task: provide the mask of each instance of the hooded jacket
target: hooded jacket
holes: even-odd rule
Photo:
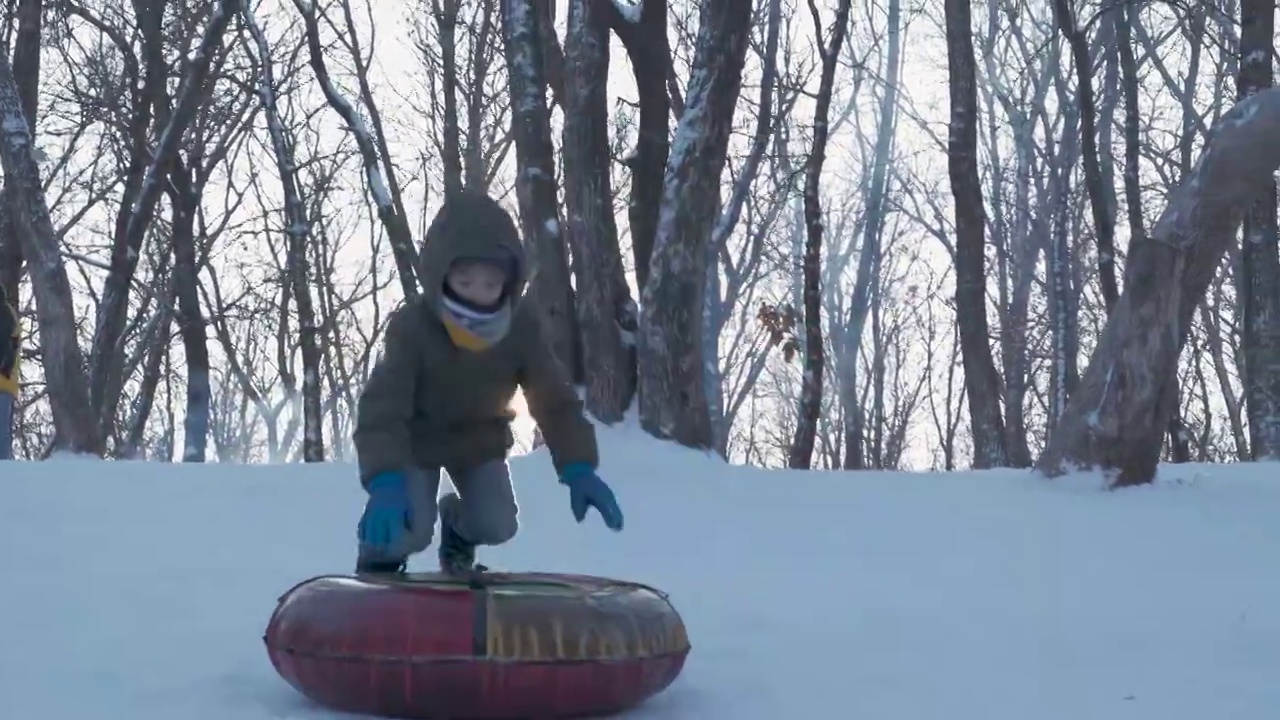
[[[392,312],[385,331],[383,353],[369,377],[359,399],[354,440],[363,485],[379,472],[420,468],[445,468],[453,477],[488,461],[505,458],[515,442],[509,425],[516,415],[510,406],[517,387],[523,391],[529,411],[542,432],[557,471],[580,462],[596,468],[599,458],[595,434],[566,372],[545,342],[534,304],[523,301],[529,266],[514,220],[500,205],[485,195],[468,192],[450,198],[431,223],[419,259],[418,271],[424,292]],[[482,347],[456,342],[445,323],[450,319],[442,298],[448,267],[460,259],[492,260],[509,269],[501,330]]]
[[[20,328],[16,311],[8,300],[4,288],[0,286],[0,393],[5,393],[16,397],[19,392]]]

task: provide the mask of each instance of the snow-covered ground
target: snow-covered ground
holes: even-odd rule
[[[683,677],[631,717],[700,720],[872,719],[877,720],[1275,720],[1280,709],[1280,482],[1275,466],[1167,467],[1162,484],[1146,489],[1102,493],[1086,481],[1047,483],[1017,472],[906,475],[772,472],[727,467],[709,458],[648,440],[633,430],[604,430],[604,475],[614,484],[627,514],[627,531],[615,536],[594,516],[577,526],[543,452],[514,459],[524,525],[516,541],[483,557],[501,568],[601,573],[649,582],[668,590],[686,620],[694,648]],[[340,718],[310,704],[275,675],[260,638],[279,594],[306,576],[348,571],[362,495],[349,467],[202,466],[60,461],[0,464],[0,716],[6,720],[269,720]]]

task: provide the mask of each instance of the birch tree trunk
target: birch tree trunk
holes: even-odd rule
[[[1046,250],[1047,300],[1052,347],[1050,373],[1047,426],[1051,429],[1061,415],[1079,380],[1079,312],[1078,289],[1074,269],[1071,224],[1071,204],[1073,167],[1079,154],[1078,139],[1080,116],[1066,87],[1065,80],[1057,70],[1057,59],[1061,57],[1059,42],[1055,36],[1052,43],[1050,66],[1054,69],[1054,82],[1062,117],[1061,140],[1056,150],[1048,153],[1050,162],[1047,173],[1051,176],[1047,192],[1041,193],[1044,215],[1049,216],[1043,224],[1049,237]],[[1052,136],[1052,126],[1047,114],[1042,114],[1046,139]]]
[[[1125,288],[1101,335],[1084,377],[1036,466],[1050,477],[1078,468],[1103,470],[1115,486],[1149,483],[1155,476],[1165,427],[1174,411],[1177,361],[1190,329],[1191,319],[1243,219],[1280,163],[1280,90],[1268,88],[1238,103],[1215,125],[1198,164],[1174,192],[1150,236],[1131,243]]]
[[[1040,73],[1024,102],[1014,101],[1015,94],[1002,76],[1006,70],[995,52],[996,39],[1001,31],[1001,7],[993,2],[988,9],[988,30],[980,52],[986,74],[980,87],[986,95],[988,140],[986,151],[990,160],[990,175],[995,178],[1004,177],[1010,164],[1013,180],[1012,196],[1007,202],[999,188],[991,194],[992,242],[995,246],[997,275],[999,284],[1000,342],[1004,387],[1003,412],[1007,454],[1011,466],[1030,467],[1033,461],[1027,438],[1026,400],[1031,384],[1031,361],[1028,338],[1029,314],[1033,284],[1037,279],[1037,266],[1042,244],[1032,229],[1034,222],[1030,198],[1039,152],[1034,139],[1035,119],[1029,114],[1044,105],[1050,84]],[[1012,162],[1006,166],[1001,152],[1002,136],[1006,131],[1012,134],[1013,148]],[[1003,118],[997,114],[997,106],[1004,112]],[[950,447],[946,452],[948,463],[952,451]]]

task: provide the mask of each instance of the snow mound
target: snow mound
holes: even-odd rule
[[[686,619],[694,649],[684,674],[671,689],[628,717],[700,720],[782,720],[790,718],[1088,720],[1273,720],[1280,705],[1280,572],[1280,484],[1271,465],[1167,467],[1155,487],[1103,493],[1094,477],[1051,483],[1017,471],[934,474],[785,472],[731,467],[710,456],[661,444],[628,427],[602,430],[603,475],[614,484],[628,519],[625,533],[610,533],[594,514],[578,526],[544,450],[512,460],[522,509],[522,531],[512,544],[485,552],[482,560],[501,568],[598,573],[638,580],[666,589]],[[0,716],[22,720],[269,720],[348,718],[315,707],[278,679],[266,658],[260,637],[279,594],[306,577],[351,569],[352,539],[364,496],[350,466],[195,466],[60,460],[41,463],[0,463],[0,552],[8,579],[0,596]],[[413,566],[430,567],[429,553]]]

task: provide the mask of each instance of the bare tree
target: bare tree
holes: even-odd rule
[[[42,22],[44,13],[43,0],[18,0],[15,12],[17,27],[13,43],[12,70],[32,141],[36,139],[41,70],[40,54]],[[4,289],[13,304],[17,306],[20,300],[19,287],[24,257],[21,242],[10,214],[18,209],[14,202],[13,193],[6,189],[2,198],[7,208],[0,215],[0,288]]]
[[[648,283],[664,195],[665,178],[670,152],[670,127],[673,105],[668,87],[674,76],[668,33],[669,0],[646,0],[632,3],[598,2],[607,14],[610,26],[626,50],[637,87],[639,122],[635,148],[625,161],[631,172],[628,212],[636,283],[642,294]]]
[[[11,219],[23,243],[22,251],[28,262],[38,314],[43,368],[49,389],[49,397],[56,434],[52,449],[99,455],[104,451],[101,429],[90,404],[89,381],[84,369],[84,358],[77,340],[71,286],[59,249],[59,239],[54,229],[44,194],[22,98],[7,56],[0,52],[0,161],[3,165]]]
[[[582,362],[586,408],[607,424],[622,420],[635,393],[635,358],[630,335],[635,326],[637,311],[625,278],[612,199],[608,127],[609,28],[603,3],[592,0],[569,0],[564,53],[564,110],[563,151],[567,229],[574,257],[578,321],[582,339]]]
[[[1242,317],[1242,335],[1244,350],[1246,406],[1249,420],[1250,442],[1254,459],[1280,459],[1280,245],[1278,241],[1276,184],[1274,178],[1265,179],[1257,200],[1244,217],[1241,267],[1235,278]],[[1273,85],[1274,28],[1275,0],[1240,0],[1239,68],[1236,85],[1237,97],[1242,100]]]
[[[427,97],[411,104],[415,113],[426,118],[430,129],[430,151],[422,150],[424,168],[438,159],[441,184],[446,194],[465,188],[489,189],[512,147],[509,93],[509,83],[504,65],[498,4],[493,2],[460,3],[456,0],[419,0],[413,27],[413,45],[421,59]]]
[[[815,106],[812,144],[805,165],[804,208],[806,239],[803,261],[803,317],[805,337],[803,375],[796,428],[789,452],[788,467],[808,469],[811,465],[818,422],[822,410],[825,352],[822,325],[822,276],[823,240],[825,220],[819,193],[829,134],[829,113],[837,66],[847,34],[851,1],[839,0],[829,37],[823,42],[826,35],[816,3],[810,0],[809,6],[812,17],[821,65],[820,80]]]
[[[1165,423],[1174,411],[1168,385],[1176,381],[1174,370],[1194,313],[1248,209],[1280,163],[1280,147],[1266,140],[1280,128],[1280,91],[1271,89],[1258,92],[1234,106],[1216,125],[1197,166],[1172,195],[1151,236],[1131,244],[1126,288],[1103,332],[1084,378],[1036,466],[1044,473],[1055,476],[1073,467],[1098,468],[1113,474],[1116,486],[1148,483],[1154,478]]]
[[[458,86],[457,37],[460,5],[459,0],[430,0],[430,14],[434,20],[437,33],[435,39],[439,47],[441,85],[439,101],[442,105],[442,123],[440,143],[440,155],[444,168],[444,187],[446,194],[455,194],[463,189],[462,147],[458,103]],[[489,3],[480,3],[488,10]]]
[[[702,342],[703,303],[706,281],[706,245],[710,241],[719,203],[719,178],[724,166],[734,109],[738,99],[751,23],[751,5],[733,0],[708,0],[701,5],[699,39],[685,113],[678,125],[664,182],[663,199],[647,283],[643,286],[638,350],[640,410],[641,423],[647,432],[691,447],[712,448],[714,444],[704,385]]]
[[[949,171],[955,203],[956,314],[960,337],[974,447],[974,466],[981,468],[1004,466],[1007,461],[1000,405],[999,381],[988,341],[985,289],[985,245],[983,198],[977,166],[977,120],[976,77],[969,4],[963,0],[945,0],[951,115],[948,151]]]
[[[283,197],[284,232],[288,239],[288,280],[297,313],[299,343],[302,357],[303,457],[305,462],[323,462],[325,458],[321,396],[321,356],[316,315],[312,294],[312,278],[310,258],[311,243],[310,226],[297,176],[297,163],[291,139],[277,109],[277,89],[270,46],[250,7],[245,4],[241,16],[252,38],[259,70],[257,89],[261,109],[265,117]]]
[[[892,158],[897,125],[898,92],[901,64],[901,4],[899,0],[889,0],[887,11],[887,45],[884,62],[885,71],[871,171],[866,193],[866,217],[864,221],[855,281],[842,326],[835,334],[838,338],[836,367],[842,367],[838,383],[843,411],[842,426],[844,449],[842,465],[845,469],[860,469],[864,466],[863,437],[864,425],[863,406],[856,397],[858,356],[867,319],[873,309],[872,291],[881,266],[882,242],[888,206],[889,164]],[[878,319],[880,306],[878,302],[873,305],[876,313],[873,319]]]
[[[760,265],[765,245],[765,235],[777,220],[784,203],[775,197],[761,224],[754,227],[750,222],[745,230],[751,236],[739,263],[733,261],[729,243],[755,188],[770,140],[775,137],[779,114],[774,102],[775,95],[784,100],[786,95],[779,94],[777,58],[782,19],[781,0],[769,0],[765,14],[764,45],[760,51],[761,79],[753,135],[748,153],[734,181],[731,194],[719,217],[708,246],[707,286],[705,292],[703,352],[709,407],[717,452],[727,455],[729,427],[742,400],[738,398],[727,410],[720,347],[721,332],[747,286],[759,276],[747,271]],[[752,364],[756,375],[763,370],[765,354],[758,353]],[[727,277],[725,283],[721,282],[722,265]],[[788,109],[794,103],[780,103]]]
[[[512,102],[512,119],[518,172],[516,185],[520,214],[525,242],[531,244],[532,276],[530,280],[530,293],[547,329],[546,340],[561,363],[581,381],[581,369],[574,298],[558,208],[558,190],[555,178],[554,146],[551,139],[550,112],[546,102],[545,42],[542,35],[544,24],[539,21],[539,8],[536,0],[500,0],[504,42]]]
[[[374,99],[368,76],[369,60],[357,34],[350,0],[336,0],[336,11],[341,14],[342,26],[331,18],[331,9],[311,0],[292,0],[303,21],[310,65],[327,103],[340,118],[357,143],[369,192],[389,241],[399,274],[400,283],[405,299],[418,295],[416,264],[417,255],[398,177],[391,159],[381,114]],[[350,100],[343,95],[331,76],[321,40],[321,21],[339,33],[352,61],[361,105],[370,118],[367,124]]]
[[[1098,270],[1105,307],[1109,313],[1118,296],[1115,267],[1114,218],[1103,183],[1103,170],[1098,151],[1097,113],[1092,81],[1093,64],[1085,31],[1078,25],[1072,0],[1054,0],[1054,12],[1060,32],[1069,45],[1077,81],[1076,93],[1079,109],[1082,151],[1081,155],[1096,237]]]
[[[162,25],[166,8],[164,2],[138,6],[136,18],[143,37],[142,58],[135,61],[134,75],[132,168],[118,213],[111,251],[110,272],[105,280],[89,357],[90,406],[106,432],[112,427],[124,382],[121,347],[128,319],[129,288],[134,278],[142,246],[167,185],[164,180],[187,135],[187,131],[205,100],[204,88],[232,14],[238,10],[238,0],[218,0],[209,9],[208,18],[197,48],[180,73],[182,82],[171,109],[157,104],[158,99],[169,97],[162,87],[169,79],[169,62],[164,56]],[[153,129],[158,139],[153,148],[147,134]],[[133,58],[131,49],[121,46],[126,58]]]

